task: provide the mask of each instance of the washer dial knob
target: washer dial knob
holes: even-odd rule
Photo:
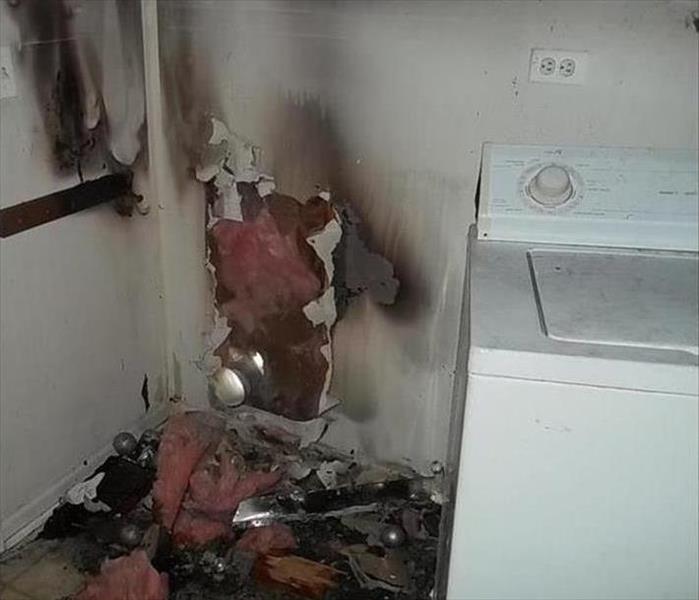
[[[540,169],[533,178],[527,187],[528,194],[534,201],[548,208],[554,208],[560,206],[569,200],[573,194],[573,187],[570,175],[566,169],[557,165],[549,165]]]

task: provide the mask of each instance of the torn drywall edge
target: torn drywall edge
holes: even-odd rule
[[[210,120],[212,132],[201,153],[199,163],[195,167],[195,175],[198,180],[204,182],[210,182],[223,170],[227,171],[233,178],[235,182],[257,182],[262,176],[257,169],[259,150],[254,144],[235,134],[219,119],[211,116]]]
[[[303,312],[313,325],[324,323],[327,329],[330,341],[321,347],[320,351],[328,365],[323,386],[319,400],[319,413],[323,413],[340,403],[337,399],[330,397],[328,393],[331,385],[333,370],[332,343],[332,328],[337,318],[337,312],[335,298],[335,290],[333,286],[334,269],[333,252],[342,239],[342,230],[337,213],[332,220],[328,222],[322,231],[307,238],[308,242],[322,261],[324,266],[328,283],[328,287],[320,297],[304,306]],[[330,202],[330,192],[320,192],[325,195],[324,200]]]
[[[250,142],[234,134],[221,120],[211,117],[211,132],[207,144],[201,155],[204,161],[195,168],[197,179],[214,186],[215,191],[213,203],[209,207],[207,226],[209,230],[221,219],[243,221],[241,197],[237,189],[237,183],[247,182],[255,184],[259,197],[266,197],[275,191],[276,185],[273,177],[259,172],[257,168],[259,149]],[[327,286],[321,296],[310,302],[303,309],[304,315],[314,326],[324,324],[329,337],[337,316],[334,289],[332,285],[334,274],[333,252],[339,243],[343,233],[339,216],[336,212],[320,233],[308,236],[307,241],[322,262],[326,276]],[[212,329],[207,336],[204,353],[198,366],[209,375],[221,366],[221,359],[214,354],[230,335],[231,329],[220,313],[214,300]],[[326,411],[340,403],[328,395],[332,377],[332,343],[328,342],[319,349],[328,364],[318,404],[319,413]],[[217,283],[216,270],[211,261],[211,248],[207,252],[207,269],[211,277],[211,294],[214,298]],[[321,190],[317,196],[329,203],[332,196],[328,190]]]
[[[332,284],[334,272],[333,252],[342,238],[342,228],[339,222],[339,217],[335,214],[334,218],[329,221],[322,231],[308,237],[307,240],[323,263],[328,283],[328,287],[320,297],[310,302],[303,308],[303,312],[314,326],[324,322],[329,332],[336,321],[337,315],[335,301],[335,292]]]
[[[222,169],[215,177],[213,181],[216,191],[215,199],[211,210],[213,218],[209,226],[212,227],[220,219],[228,219],[242,221],[243,219],[241,203],[242,199],[237,189],[236,180],[234,176],[226,170]]]
[[[211,248],[207,245],[207,254],[205,267],[209,276],[209,291],[212,309],[211,316],[211,328],[206,335],[204,345],[204,351],[197,365],[198,368],[208,375],[210,375],[222,366],[221,360],[214,352],[223,344],[230,334],[231,329],[226,320],[221,314],[215,301],[215,291],[217,283],[215,267],[211,261]]]
[[[327,343],[320,348],[320,353],[324,356],[328,364],[324,385],[319,400],[318,411],[320,415],[340,404],[339,400],[329,394],[333,373],[332,342]]]

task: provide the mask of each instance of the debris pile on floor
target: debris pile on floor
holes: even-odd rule
[[[224,420],[211,413],[191,412],[172,416],[160,433],[149,429],[138,440],[129,433],[117,435],[114,445],[117,455],[109,458],[90,478],[74,487],[46,524],[41,535],[46,538],[61,538],[71,545],[76,566],[88,574],[87,584],[74,600],[219,600],[280,600],[306,598],[313,600],[428,600],[433,587],[440,516],[439,495],[440,477],[422,477],[403,467],[360,464],[296,433],[251,417]]]

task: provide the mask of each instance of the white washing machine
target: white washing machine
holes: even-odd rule
[[[699,595],[699,493],[698,238],[697,152],[598,148],[485,145],[477,232],[470,244],[470,351],[447,596],[450,600],[531,599],[691,599]]]

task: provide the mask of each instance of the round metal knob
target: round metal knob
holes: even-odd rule
[[[238,370],[222,367],[217,370],[211,378],[211,384],[213,393],[217,400],[227,407],[235,407],[243,404],[250,390],[247,378]]]
[[[549,165],[541,169],[532,180],[528,187],[529,194],[534,201],[546,207],[556,207],[561,205],[571,198],[573,191],[572,183],[568,172],[562,167],[555,165]]]
[[[122,526],[119,532],[119,537],[122,544],[130,548],[134,548],[140,544],[143,538],[143,532],[136,525],[128,523]]]

